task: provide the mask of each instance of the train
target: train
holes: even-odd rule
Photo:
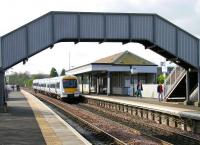
[[[61,99],[63,100],[68,99],[77,98],[81,96],[80,90],[79,89],[78,80],[76,76],[68,75],[67,76],[63,76],[51,78],[37,79],[33,80],[33,84],[32,87],[35,93],[39,92],[40,93],[56,97],[57,99]]]

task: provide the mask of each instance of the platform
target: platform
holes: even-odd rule
[[[200,120],[200,107],[191,106],[185,105],[183,105],[183,103],[162,102],[161,100],[160,103],[157,99],[147,98],[140,98],[128,96],[116,96],[98,95],[83,95],[87,98],[99,99],[103,100],[110,101],[123,104],[131,105],[154,111],[156,111],[168,114],[173,115],[180,117],[184,117],[197,120]]]
[[[26,144],[33,145],[44,145],[46,144],[34,115],[34,114],[28,103],[26,99],[21,93],[18,93],[14,92],[16,93],[12,93],[9,95],[8,108],[8,113],[0,113],[0,144],[6,145],[10,144],[23,145],[28,145]]]
[[[68,124],[48,107],[43,103],[32,95],[24,91],[20,92],[14,92],[10,93],[8,103],[8,113],[0,113],[0,143],[2,144],[29,145],[41,145],[45,144],[50,145],[65,145],[78,144],[80,145],[87,144],[89,145],[90,143]]]
[[[163,125],[170,127],[172,127],[179,130],[200,134],[200,110],[198,107],[190,106],[186,106],[182,104],[175,103],[171,103],[159,102],[159,101],[155,99],[145,98],[138,98],[127,96],[117,96],[95,95],[84,95],[85,99],[84,99],[89,105],[93,105],[101,107],[112,111],[113,110],[125,113],[127,113],[134,116],[138,118],[149,120],[155,123]]]

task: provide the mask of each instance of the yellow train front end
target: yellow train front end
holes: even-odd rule
[[[78,81],[77,77],[73,76],[65,76],[65,78],[64,76],[62,80],[63,88],[63,92],[62,96],[63,94],[62,98],[63,98],[71,99],[76,98],[80,96],[79,86],[78,88],[79,84],[78,86]]]

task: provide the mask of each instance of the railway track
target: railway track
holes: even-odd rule
[[[44,101],[49,103],[52,104],[58,108],[66,113],[69,110],[63,110],[63,105],[72,106],[81,110],[86,110],[93,113],[103,117],[111,120],[120,124],[122,124],[128,127],[136,129],[136,133],[138,131],[145,136],[155,141],[159,144],[177,144],[188,145],[188,144],[192,145],[196,145],[200,144],[200,140],[194,137],[186,135],[182,133],[178,133],[177,131],[169,130],[165,130],[167,129],[157,126],[153,125],[144,121],[141,121],[141,119],[137,119],[140,121],[136,121],[134,118],[127,114],[125,115],[115,111],[107,110],[107,112],[105,108],[103,108],[86,104],[82,104],[82,103],[75,105],[68,104],[64,102],[62,102],[53,98],[51,98],[41,94],[37,94],[37,98],[38,97]],[[114,137],[114,136],[99,128],[85,120],[81,117],[74,114],[70,112],[68,112],[68,116],[69,114],[72,116],[84,124],[85,124],[91,128],[95,129],[98,132],[102,132],[102,134],[106,134],[106,136],[110,136],[114,142],[112,143],[115,144],[127,144],[127,140],[126,142],[122,141],[117,138],[119,137]],[[135,140],[131,140],[128,144],[135,144],[138,142]],[[32,91],[28,90],[31,93],[35,95]],[[122,116],[124,117],[119,117]]]
[[[122,112],[118,112],[115,110],[111,110],[99,107],[99,106],[88,105],[82,104],[81,107],[96,113],[104,117],[109,118],[115,121],[130,127],[137,128],[135,129],[139,130],[145,134],[145,135],[154,137],[172,144],[183,145],[199,145],[200,143],[200,137],[195,137],[191,135],[188,133],[185,134],[179,130],[168,129],[164,128],[162,128],[166,126],[161,126],[157,124],[153,123],[150,123],[150,121],[145,120],[138,117],[139,118],[135,118],[135,116],[131,116],[130,114]]]
[[[78,125],[80,129],[81,126],[83,130],[86,130],[93,134],[93,137],[88,137],[91,138],[96,138],[98,139],[92,140],[93,145],[94,144],[98,143],[103,144],[119,145],[123,145],[127,144],[118,139],[110,134],[95,126],[89,122],[85,120],[71,112],[67,110],[62,105],[58,104],[59,103],[54,101],[56,100],[48,99],[46,97],[37,95],[38,98],[43,101],[64,119],[64,120],[68,120],[73,121],[73,127],[74,127]],[[67,119],[66,118],[67,115]],[[91,134],[89,135],[91,136]],[[97,140],[99,141],[96,141]]]
[[[147,136],[136,130],[132,128],[122,125],[118,123],[114,123],[113,121],[106,119],[106,123],[105,121],[99,121],[101,120],[98,116],[93,113],[91,114],[92,113],[88,114],[91,116],[87,116],[86,113],[81,114],[80,112],[84,112],[84,109],[79,109],[81,108],[76,106],[78,105],[71,105],[61,101],[45,96],[46,95],[37,94],[36,96],[41,100],[42,100],[55,107],[59,110],[63,112],[68,116],[72,117],[74,119],[72,120],[77,120],[82,124],[87,127],[92,129],[99,134],[103,135],[104,140],[110,140],[108,144],[157,144],[171,144],[167,142],[152,136]],[[78,108],[73,111],[72,112],[72,108]],[[83,114],[86,115],[86,116],[83,117]],[[28,91],[31,93],[34,93],[32,92]],[[78,116],[77,114],[78,111]]]
[[[74,114],[67,112],[64,110],[59,108],[53,104],[49,103],[51,102],[45,102],[47,101],[42,99],[47,105],[59,115],[66,121],[75,128],[76,128],[77,125],[79,129],[81,127],[83,131],[81,132],[85,132],[87,129],[87,133],[88,131],[90,135],[91,136],[91,132],[93,137],[88,137],[89,138],[98,138],[96,139],[92,139],[92,144],[110,144],[123,145],[127,144],[125,143],[111,135],[107,133],[101,129],[82,119],[78,116]],[[69,123],[72,122],[74,123]],[[91,142],[91,139],[90,140]]]

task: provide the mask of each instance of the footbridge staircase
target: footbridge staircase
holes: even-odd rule
[[[186,72],[187,74],[186,70],[181,67],[178,66],[174,68],[166,79],[164,83],[164,96],[167,102],[168,101],[176,101],[185,100],[185,83],[184,81],[186,77]]]
[[[164,83],[164,97],[167,102],[173,102],[171,101],[177,102],[184,101],[187,99],[186,96],[186,83],[187,75],[188,75],[190,82],[189,80],[188,86],[189,84],[188,90],[189,88],[189,96],[188,101],[189,101],[193,102],[198,101],[198,85],[197,81],[198,75],[197,77],[197,72],[190,72],[187,74],[187,70],[179,66],[176,66],[171,72],[166,79]]]

